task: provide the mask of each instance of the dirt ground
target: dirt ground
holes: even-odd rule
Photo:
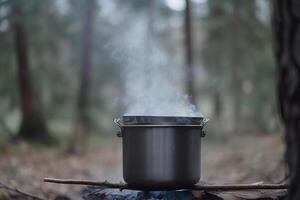
[[[118,182],[122,181],[122,172],[121,141],[116,138],[102,137],[104,138],[96,137],[83,155],[70,155],[66,153],[63,148],[55,148],[33,147],[25,143],[20,143],[8,146],[4,146],[0,147],[0,182],[10,185],[27,192],[38,195],[47,199],[52,199],[59,194],[66,195],[74,199],[81,199],[80,194],[81,186],[72,186],[43,183],[42,179],[45,177],[66,178],[83,179],[89,179],[102,181],[107,180],[113,182]],[[283,157],[284,153],[284,143],[281,134],[267,135],[252,135],[240,135],[220,140],[204,139],[202,143],[202,181],[213,183],[250,183],[262,181],[276,183],[284,179],[285,175],[285,169]],[[0,188],[0,200],[3,193]]]

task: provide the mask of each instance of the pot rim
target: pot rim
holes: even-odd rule
[[[208,119],[204,117],[200,116],[149,116],[135,115],[137,116],[131,115],[123,115],[121,119],[117,120],[124,126],[133,125],[141,126],[142,124],[143,126],[147,125],[159,126],[163,125],[168,126],[193,126],[191,125],[198,126],[203,126],[207,123]]]

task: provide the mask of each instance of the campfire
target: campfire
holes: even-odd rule
[[[111,183],[107,181],[100,181],[44,178],[44,182],[63,184],[88,185],[83,191],[83,198],[88,200],[113,199],[193,199],[197,198],[202,199],[221,199],[230,197],[234,198],[247,196],[251,197],[254,195],[259,198],[278,199],[285,196],[288,185],[284,184],[266,184],[262,183],[244,184],[218,185],[199,182],[201,169],[200,162],[201,138],[205,136],[203,128],[208,120],[202,117],[182,117],[160,116],[124,116],[120,119],[115,119],[114,122],[121,130],[116,134],[123,139],[123,176],[126,183]],[[228,195],[228,191],[236,191]],[[262,190],[268,190],[268,192],[262,192]],[[251,190],[251,194],[246,192]]]

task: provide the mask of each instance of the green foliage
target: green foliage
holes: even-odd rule
[[[238,14],[234,15],[233,10],[234,4],[238,1],[232,0],[221,1],[215,0],[209,0],[208,3],[209,12],[207,16],[203,21],[207,30],[207,34],[202,53],[203,60],[211,76],[215,81],[214,87],[220,87],[225,91],[225,95],[232,101],[232,66],[236,67],[238,78],[238,83],[241,87],[239,98],[242,105],[241,112],[243,118],[238,123],[242,123],[246,124],[253,123],[263,129],[268,128],[268,123],[263,123],[259,124],[256,122],[269,121],[268,116],[274,118],[275,98],[275,66],[272,49],[271,23],[269,17],[260,18],[258,5],[258,1],[240,1],[238,9]],[[264,9],[270,11],[270,1],[264,0]]]
[[[14,20],[20,20],[28,32],[30,68],[32,73],[33,85],[41,107],[51,130],[63,134],[72,133],[74,124],[82,50],[82,17],[85,0],[0,0],[0,108],[1,116],[0,130],[3,123],[8,125],[13,132],[19,125],[19,92],[17,83],[16,62],[12,24]],[[250,122],[254,124],[271,121],[275,112],[275,69],[271,41],[271,24],[269,19],[262,19],[258,14],[258,1],[242,1],[238,18],[233,20],[232,10],[235,0],[207,0],[208,15],[204,17],[197,15],[196,7],[194,11],[194,36],[205,35],[202,46],[195,40],[195,49],[196,66],[201,61],[208,72],[208,77],[204,86],[198,86],[201,90],[201,97],[207,96],[212,100],[215,89],[220,87],[223,91],[224,97],[222,102],[227,110],[232,100],[231,87],[231,66],[237,63],[235,58],[239,58],[237,70],[239,82],[241,89],[239,98],[242,104],[242,116],[241,123],[248,124]],[[95,35],[93,43],[94,50],[89,111],[94,132],[103,132],[111,129],[111,120],[122,108],[120,101],[123,93],[120,75],[121,64],[116,62],[113,56],[114,49],[110,48],[109,43],[113,38],[113,34],[118,34],[119,26],[126,26],[126,21],[123,19],[119,21],[115,18],[120,18],[120,13],[110,12],[104,15],[106,2],[98,1],[95,23]],[[155,30],[155,38],[161,41],[160,45],[168,51],[175,60],[182,57],[183,42],[182,33],[183,12],[176,12],[167,7],[162,1],[156,1],[154,27],[159,27],[159,30]],[[110,3],[120,9],[124,7],[128,10],[128,20],[132,20],[142,12],[149,14],[149,2],[137,0],[124,1],[120,0],[111,0]],[[17,6],[22,12],[22,18],[14,18],[14,10]],[[270,11],[269,0],[260,0],[267,2],[264,9]],[[234,43],[238,43],[238,55],[233,47]],[[262,123],[261,127],[266,128],[266,123]],[[60,5],[59,1],[63,1],[64,6]]]
[[[43,1],[35,0],[26,1],[18,0],[11,0],[4,4],[0,4],[0,44],[1,48],[0,59],[0,92],[1,96],[0,100],[1,122],[7,123],[12,112],[15,116],[15,110],[19,110],[19,92],[17,82],[16,61],[12,28],[13,20],[19,20],[25,27],[28,33],[29,51],[29,60],[33,85],[37,96],[40,101],[40,106],[48,121],[51,127],[60,127],[61,130],[71,132],[72,128],[67,128],[64,126],[72,126],[74,121],[75,109],[78,88],[79,68],[81,64],[82,44],[81,38],[82,30],[82,11],[85,1],[79,0],[65,1],[67,8],[63,13],[59,8],[60,6],[57,1],[47,0]],[[90,110],[105,110],[103,95],[101,94],[102,86],[116,80],[109,77],[113,77],[116,72],[113,61],[107,59],[108,53],[104,48],[104,44],[107,40],[109,34],[104,32],[100,27],[96,26],[95,48],[93,66],[92,93]],[[14,18],[14,10],[17,6],[22,12],[22,18]],[[95,118],[95,126],[97,131],[101,131],[101,124]],[[102,20],[97,15],[95,20]],[[18,127],[18,120],[13,123]],[[1,28],[7,23],[7,27]],[[64,124],[63,126],[57,124],[59,123]],[[11,127],[13,131],[16,127]],[[59,128],[55,131],[60,132]],[[6,10],[5,14],[2,10]]]

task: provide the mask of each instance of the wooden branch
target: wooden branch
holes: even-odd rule
[[[189,188],[181,188],[184,189],[198,190],[209,191],[227,191],[248,190],[256,190],[254,189],[263,190],[269,190],[287,189],[289,185],[285,184],[264,184],[258,183],[260,184],[239,184],[217,185],[194,185],[193,187]],[[85,185],[94,186],[103,186],[112,188],[127,189],[135,189],[124,183],[110,183],[106,181],[102,182],[85,180],[63,179],[45,178],[44,181],[45,182],[63,184]]]
[[[246,190],[275,190],[284,189],[288,189],[288,185],[286,184],[227,184],[225,185],[195,185],[194,188],[191,189],[195,190],[214,191],[229,191]]]
[[[5,189],[9,191],[14,192],[24,197],[26,197],[30,198],[34,200],[45,200],[42,198],[26,192],[24,192],[14,187],[11,187],[0,182],[0,189]]]
[[[83,185],[94,186],[103,186],[113,188],[125,189],[129,189],[128,185],[124,183],[110,183],[107,181],[102,182],[96,181],[86,180],[82,180],[66,179],[62,179],[48,178],[44,178],[44,182],[52,183],[63,184]]]

